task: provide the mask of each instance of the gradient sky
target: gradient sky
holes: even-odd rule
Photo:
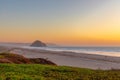
[[[55,43],[59,44],[70,45],[120,45],[120,0],[0,0],[0,42],[31,42],[37,39],[37,40],[41,40],[45,42]]]

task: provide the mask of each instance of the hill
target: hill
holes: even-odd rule
[[[48,60],[41,58],[27,58],[21,55],[10,53],[0,53],[0,63],[9,63],[22,64],[43,64],[56,65],[56,64]]]
[[[46,47],[47,45],[41,41],[37,40],[35,41],[29,46],[34,47]]]

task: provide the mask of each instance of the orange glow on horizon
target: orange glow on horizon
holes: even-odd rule
[[[84,2],[79,0],[75,0],[68,4],[68,3],[69,2],[65,1],[66,4],[62,4],[65,2],[60,1],[61,5],[60,4],[56,5],[58,3],[51,3],[50,5],[46,5],[46,1],[45,0],[44,5],[40,5],[35,2],[37,1],[30,1],[32,2],[30,3],[34,5],[29,5],[24,4],[23,5],[24,1],[13,3],[7,3],[3,1],[4,3],[0,5],[1,6],[0,23],[0,42],[23,42],[27,43],[32,42],[35,40],[40,40],[44,42],[51,43],[53,43],[65,45],[120,45],[120,4],[119,6],[120,1],[113,0],[97,1],[94,0],[94,2],[89,1],[89,0]],[[23,4],[22,6],[20,5],[15,5],[18,4]],[[9,5],[5,8],[4,5]],[[38,3],[42,2],[38,0]]]

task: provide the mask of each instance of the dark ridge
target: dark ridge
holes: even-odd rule
[[[0,63],[9,63],[22,64],[43,64],[52,65],[56,65],[56,64],[48,60],[40,58],[27,58],[21,55],[10,53],[0,53]]]
[[[30,58],[30,61],[33,63],[40,64],[38,63],[42,64],[55,65],[56,65],[56,64],[48,60],[40,58]]]

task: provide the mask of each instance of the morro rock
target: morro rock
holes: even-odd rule
[[[48,46],[44,43],[38,40],[34,41],[31,45],[31,47],[44,47]]]

